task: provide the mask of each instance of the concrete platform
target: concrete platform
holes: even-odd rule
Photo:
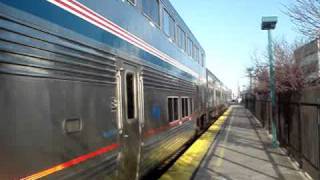
[[[308,179],[304,175],[292,161],[279,148],[275,149],[272,147],[271,138],[256,120],[251,113],[241,106],[232,106],[198,139],[192,145],[174,164],[168,171],[161,176],[160,180],[179,180],[196,179],[205,180],[209,179],[218,180],[266,180],[270,179],[277,180],[299,180]]]
[[[299,180],[306,179],[304,175],[297,168],[287,156],[278,148],[276,149],[272,148],[271,140],[268,134],[252,116],[250,112],[245,109],[241,106],[232,106],[229,114],[225,122],[225,125],[220,134],[216,139],[203,159],[197,171],[193,174],[192,179],[238,180]]]

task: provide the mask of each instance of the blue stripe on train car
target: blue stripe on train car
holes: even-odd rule
[[[131,55],[136,56],[144,60],[149,64],[153,65],[153,67],[158,68],[160,67],[161,70],[189,81],[197,81],[196,77],[195,77],[190,74],[183,71],[172,65],[149,53],[127,42],[112,34],[105,31],[82,19],[44,0],[21,1],[13,0],[0,0],[0,2],[39,17],[46,20],[50,22],[58,25],[100,42],[108,45],[115,49],[119,49]]]

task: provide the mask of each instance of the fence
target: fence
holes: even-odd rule
[[[277,138],[281,146],[287,149],[289,155],[296,159],[302,169],[309,173],[314,179],[320,179],[320,131],[320,104],[284,102],[281,102],[277,104],[276,113],[276,118]],[[266,100],[258,100],[253,97],[248,97],[245,102],[247,107],[261,122],[264,128],[271,132],[271,114],[272,110],[270,101]]]

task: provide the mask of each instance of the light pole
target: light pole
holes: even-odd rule
[[[272,127],[272,144],[274,148],[278,147],[278,145],[276,135],[277,135],[276,128],[275,116],[276,104],[275,85],[274,65],[274,61],[273,46],[271,31],[275,29],[278,19],[276,16],[270,16],[268,17],[262,17],[261,29],[263,30],[267,30],[268,32],[268,51],[269,57],[270,85],[270,91],[272,107],[272,117],[271,121]]]
[[[250,93],[251,95],[253,91],[252,90],[252,79],[253,75],[252,74],[253,68],[249,67],[251,68],[247,68],[247,72],[250,79],[250,87],[249,91],[250,89]]]

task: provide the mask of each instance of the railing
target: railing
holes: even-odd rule
[[[287,149],[288,154],[297,160],[301,168],[308,172],[314,179],[320,179],[320,116],[320,104],[296,102],[278,102],[276,110],[276,118],[277,138],[281,146]],[[267,100],[257,100],[254,98],[247,98],[244,105],[253,113],[265,128],[271,132],[271,101]]]

